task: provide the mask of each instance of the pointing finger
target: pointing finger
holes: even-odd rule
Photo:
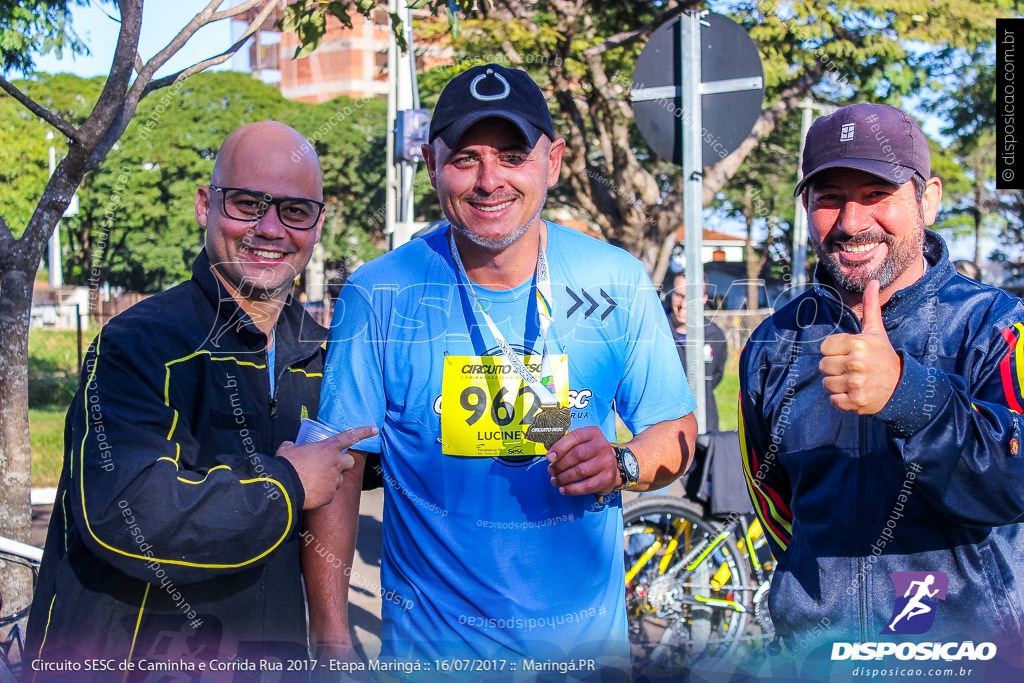
[[[363,426],[347,430],[336,435],[326,441],[333,441],[332,445],[344,450],[361,441],[376,435],[378,431],[375,426]]]

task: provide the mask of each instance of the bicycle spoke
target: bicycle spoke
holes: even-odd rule
[[[753,611],[753,594],[758,586],[749,580],[749,560],[738,549],[732,536],[732,528],[703,519],[699,510],[681,500],[664,496],[639,498],[623,509],[627,612],[634,661],[639,668],[657,667],[671,671],[688,667],[700,659],[727,656],[742,642],[760,639],[760,635],[746,636],[748,617]]]

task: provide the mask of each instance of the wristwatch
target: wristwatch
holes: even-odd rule
[[[631,488],[637,484],[639,479],[639,466],[638,461],[635,455],[628,447],[612,444],[622,482],[615,490],[621,490]]]

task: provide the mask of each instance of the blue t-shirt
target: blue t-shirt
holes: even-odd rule
[[[551,484],[544,455],[524,458],[464,457],[446,454],[439,415],[446,357],[502,355],[450,255],[445,226],[359,268],[344,287],[333,320],[318,418],[339,430],[373,423],[381,432],[355,448],[382,454],[385,495],[382,563],[383,607],[383,655],[425,660],[441,657],[506,658],[521,656],[557,661],[605,655],[604,663],[628,663],[620,496],[564,496]],[[572,428],[595,424],[614,443],[616,410],[633,433],[692,412],[695,407],[658,296],[641,263],[624,251],[565,227],[547,223],[547,254],[553,295],[553,321],[547,335],[548,353],[567,355]],[[475,287],[479,299],[513,348],[540,355],[542,348],[533,280],[504,292]],[[450,418],[470,423],[477,415],[479,399],[462,395],[464,411]]]

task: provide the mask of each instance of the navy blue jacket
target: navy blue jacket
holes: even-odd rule
[[[253,661],[265,656],[306,656],[306,621],[300,562],[303,488],[290,462],[274,455],[281,442],[295,438],[301,415],[317,416],[326,330],[307,315],[297,301],[288,300],[275,328],[275,390],[272,398],[267,369],[266,339],[213,274],[205,250],[195,261],[192,279],[143,301],[114,318],[98,335],[85,360],[80,387],[67,416],[64,465],[28,626],[27,655],[53,661],[96,657],[158,661],[229,659],[235,654]]]
[[[741,357],[742,438],[747,486],[778,564],[768,601],[777,630],[793,643],[817,634],[831,641],[877,641],[897,638],[880,634],[892,620],[896,596],[891,571],[945,572],[949,582],[947,597],[936,603],[933,626],[918,639],[993,641],[1006,656],[1021,646],[1024,604],[1024,456],[1020,452],[1024,342],[1024,303],[1007,293],[956,274],[941,238],[928,230],[924,250],[929,266],[922,280],[896,293],[882,309],[886,330],[903,363],[902,376],[889,403],[874,417],[834,409],[822,384],[820,344],[829,334],[861,332],[860,321],[843,303],[820,266],[815,285],[763,322],[748,341]]]

